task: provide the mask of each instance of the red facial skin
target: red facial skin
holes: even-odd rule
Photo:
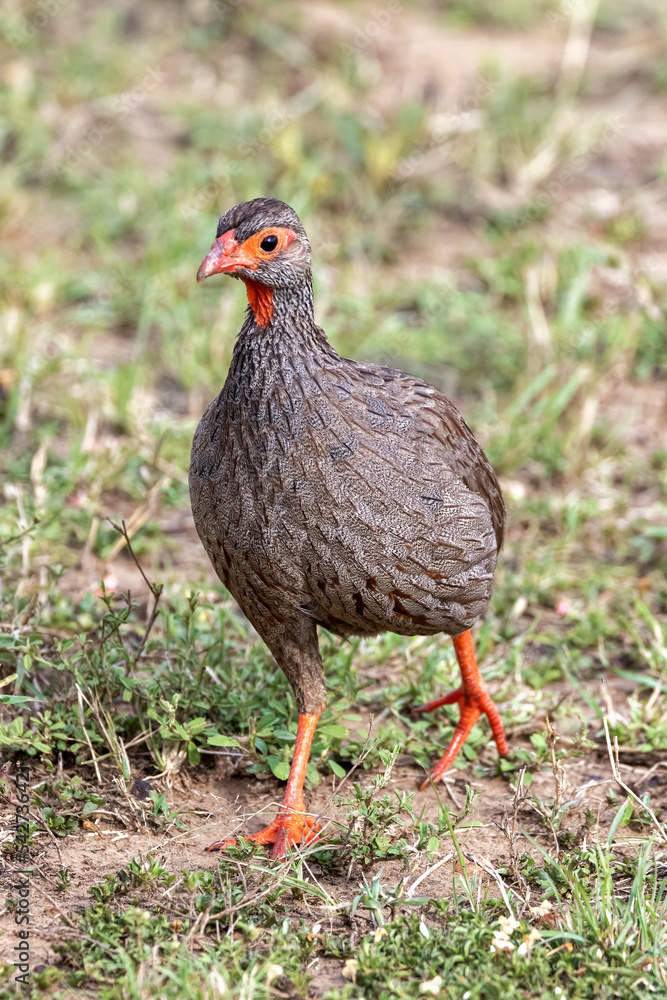
[[[271,319],[273,312],[273,294],[271,288],[259,282],[245,280],[248,302],[253,313],[257,326],[262,327],[266,327]]]
[[[197,282],[218,273],[233,274],[241,269],[250,270],[257,270],[261,264],[277,255],[296,238],[296,234],[288,227],[268,227],[248,238],[241,245],[235,240],[234,230],[227,231],[215,240],[209,253],[201,264],[197,274]],[[260,282],[241,276],[246,285],[248,301],[258,326],[263,327],[267,326],[273,313],[273,293],[270,287]],[[267,252],[261,249],[261,242],[269,235],[278,237],[278,245],[272,250]]]

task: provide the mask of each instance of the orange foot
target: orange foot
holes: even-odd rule
[[[274,845],[271,855],[273,859],[284,859],[287,850],[291,847],[298,844],[310,844],[317,840],[317,836],[321,828],[312,817],[302,812],[288,814],[279,813],[275,820],[268,826],[254,835],[242,838],[260,845]],[[207,852],[218,852],[236,844],[238,839],[234,838],[214,843],[207,848]]]
[[[483,713],[487,715],[500,756],[507,756],[509,752],[500,715],[489,695],[486,685],[480,675],[476,662],[470,629],[452,638],[461,674],[461,686],[447,695],[414,709],[415,712],[430,712],[445,704],[459,703],[460,709],[460,717],[450,744],[440,761],[432,767],[429,778],[422,784],[421,790],[427,788],[430,783],[439,781],[453,762],[477,720]]]
[[[478,719],[483,714],[487,715],[500,756],[507,756],[509,752],[500,715],[487,690],[484,682],[480,682],[471,692],[463,684],[453,692],[413,709],[416,714],[430,712],[446,704],[458,703],[460,707],[460,716],[451,741],[443,757],[431,768],[429,776],[421,785],[420,790],[426,789],[430,783],[440,781],[458,754]]]

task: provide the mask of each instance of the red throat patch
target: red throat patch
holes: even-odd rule
[[[245,282],[247,294],[248,302],[253,313],[257,325],[261,327],[267,326],[273,314],[273,298],[272,289],[262,283],[246,279]]]

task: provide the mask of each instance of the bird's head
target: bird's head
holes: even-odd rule
[[[250,304],[259,325],[265,325],[272,315],[273,290],[293,288],[310,281],[311,248],[303,226],[292,208],[279,200],[266,198],[257,199],[237,205],[220,218],[215,241],[197,273],[197,282],[219,273],[242,279],[246,284]]]

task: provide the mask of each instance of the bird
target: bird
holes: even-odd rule
[[[502,543],[506,510],[498,480],[484,452],[452,402],[434,386],[401,370],[341,357],[315,322],[310,243],[296,211],[279,199],[260,197],[234,206],[219,219],[216,237],[197,273],[197,282],[222,273],[245,282],[248,304],[222,390],[204,412],[193,439],[189,475],[192,512],[198,535],[217,575],[273,655],[294,690],[298,712],[296,742],[284,797],[274,821],[247,840],[272,847],[272,858],[283,858],[291,846],[314,843],[321,829],[306,809],[303,785],[313,737],[326,701],[325,677],[318,642],[318,625],[343,638],[392,632],[407,636],[445,633],[452,636],[462,680],[457,690],[414,709],[424,714],[447,704],[459,704],[460,715],[450,744],[421,787],[442,779],[480,716],[486,714],[500,756],[509,754],[502,721],[478,669],[470,629],[488,608],[496,563]],[[209,852],[223,851],[238,841],[233,837],[210,844]]]

